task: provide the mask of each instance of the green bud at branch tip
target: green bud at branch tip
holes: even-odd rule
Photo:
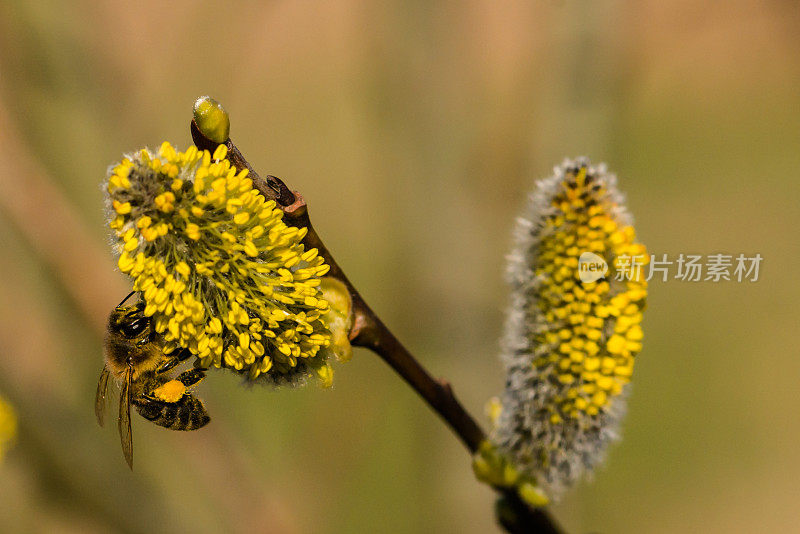
[[[221,144],[226,142],[229,138],[230,126],[230,121],[229,116],[220,103],[208,96],[202,96],[196,100],[193,108],[194,120],[201,133],[211,140]]]

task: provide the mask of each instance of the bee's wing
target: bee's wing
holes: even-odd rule
[[[95,402],[95,414],[98,422],[101,427],[104,425],[104,418],[106,406],[106,399],[109,373],[108,368],[104,366],[101,372],[97,387]]]
[[[125,376],[120,397],[118,427],[124,456],[130,468],[132,469],[133,459],[132,435],[130,414],[131,398],[132,369],[129,368]]]

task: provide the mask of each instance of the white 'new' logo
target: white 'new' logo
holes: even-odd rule
[[[579,258],[578,273],[579,279],[584,283],[594,282],[606,276],[608,272],[608,264],[602,257],[594,253],[586,251],[582,253]]]

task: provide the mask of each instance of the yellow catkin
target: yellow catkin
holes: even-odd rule
[[[16,412],[12,406],[0,395],[0,461],[2,461],[6,453],[13,445],[17,437],[18,423]]]
[[[556,495],[599,461],[608,442],[613,438],[623,406],[625,388],[631,378],[635,357],[642,347],[641,323],[647,295],[646,266],[649,260],[645,247],[637,242],[631,219],[616,188],[616,178],[600,166],[593,166],[581,158],[556,168],[554,176],[538,183],[525,216],[518,224],[515,249],[510,257],[512,304],[506,325],[503,356],[509,375],[492,441],[502,453],[511,458],[526,475],[540,482]]]
[[[301,242],[307,231],[285,225],[282,211],[254,188],[246,170],[238,173],[227,158],[227,148],[220,144],[212,154],[192,147],[181,153],[167,142],[155,152],[143,150],[112,167],[107,186],[113,211],[109,225],[118,239],[119,269],[129,275],[145,303],[145,315],[152,317],[157,331],[168,341],[190,350],[204,366],[226,367],[254,379],[264,376],[274,382],[293,381],[316,375],[328,384],[332,375],[325,363],[332,337],[325,321],[330,309],[320,290],[320,278],[330,269],[314,248],[307,251]]]

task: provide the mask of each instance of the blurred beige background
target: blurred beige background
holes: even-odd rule
[[[652,253],[760,253],[764,258],[758,283],[653,283],[623,442],[611,451],[606,465],[553,509],[570,532],[786,532],[798,530],[799,469],[797,276],[800,169],[800,12],[794,1],[662,2],[482,1],[460,2],[142,2],[130,12],[123,2],[5,0],[0,6],[0,390],[18,409],[19,441],[0,467],[0,532],[363,532],[494,532],[491,492],[474,481],[467,454],[436,416],[372,354],[359,350],[350,364],[338,365],[333,391],[243,389],[234,376],[216,372],[200,389],[214,422],[193,435],[168,432],[134,418],[136,471],[127,471],[113,424],[101,430],[94,421],[92,402],[102,357],[98,327],[129,286],[107,251],[100,182],[121,153],[167,140],[186,148],[193,99],[211,93],[231,112],[233,138],[259,171],[279,175],[308,199],[316,227],[363,294],[435,375],[448,377],[468,408],[482,417],[483,404],[504,383],[495,348],[507,295],[501,276],[512,222],[533,182],[566,156],[587,155],[618,173],[641,237]]]

